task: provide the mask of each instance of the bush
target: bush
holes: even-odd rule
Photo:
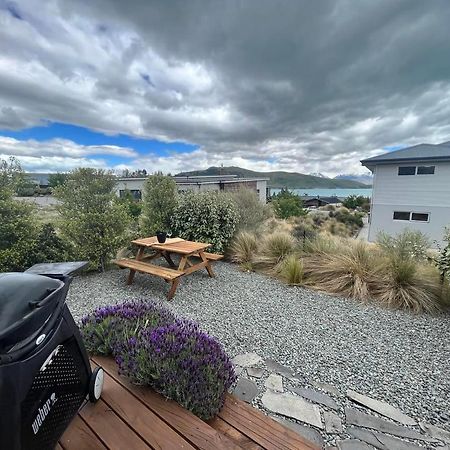
[[[237,230],[254,231],[258,229],[264,221],[265,221],[274,215],[270,205],[261,203],[257,194],[253,191],[249,189],[240,189],[233,193],[232,196],[233,200],[236,205],[239,216],[236,228]]]
[[[157,303],[152,303],[140,301],[132,301],[120,304],[98,308],[82,319],[80,329],[87,351],[92,354],[111,355],[115,356],[123,344],[131,337],[139,336],[143,329],[154,328],[174,322],[175,316],[168,310]]]
[[[177,190],[175,180],[170,176],[165,176],[160,172],[148,177],[144,185],[142,204],[142,214],[140,220],[140,224],[143,234],[150,236],[155,235],[157,231],[161,231],[170,232],[171,218],[177,202]]]
[[[314,224],[313,220],[308,217],[300,217],[302,218],[297,218],[295,222],[293,227],[292,234],[294,237],[296,239],[304,245],[307,240],[314,239],[318,234],[317,228]]]
[[[290,233],[280,232],[278,233],[274,233],[265,237],[261,244],[260,252],[255,260],[256,264],[263,267],[274,268],[285,259],[284,258],[295,251],[296,246],[296,242]]]
[[[366,209],[368,204],[370,208],[370,198],[359,195],[349,195],[343,202],[343,206],[344,206],[349,209],[354,209],[361,208]]]
[[[411,258],[420,261],[426,259],[426,251],[431,245],[429,240],[422,232],[411,230],[406,228],[395,236],[391,236],[383,232],[379,233],[377,237],[377,243],[388,256],[393,257],[397,257],[401,259],[407,259]]]
[[[150,386],[167,397],[172,399],[204,420],[210,419],[216,415],[223,405],[227,391],[236,380],[236,376],[231,362],[218,341],[200,330],[197,325],[192,322],[184,320],[176,320],[175,322],[155,329],[145,329],[138,338],[130,338],[123,350],[116,358],[119,368],[119,372],[137,384]]]
[[[81,320],[81,331],[86,347],[90,353],[109,355],[113,354],[119,366],[119,372],[137,384],[148,385],[169,398],[174,400],[203,419],[212,418],[222,407],[226,393],[236,379],[232,364],[219,342],[200,330],[197,325],[189,321],[176,319],[170,311],[158,304],[138,302],[129,302],[121,304],[99,308]]]
[[[236,235],[230,248],[231,256],[232,261],[241,264],[251,263],[254,259],[258,249],[258,243],[256,235],[243,231]]]
[[[58,236],[54,227],[52,224],[44,224],[38,233],[33,250],[32,251],[33,264],[47,262],[58,262],[70,260],[70,247]]]
[[[132,219],[137,219],[140,217],[143,208],[142,201],[135,199],[129,190],[126,190],[124,196],[120,197],[118,201],[124,208],[128,214]]]
[[[209,243],[213,245],[209,249],[214,252],[223,253],[228,246],[234,234],[238,219],[238,212],[230,194],[211,192],[205,192],[197,193],[187,192],[179,196],[179,200],[172,217],[172,230],[174,234],[184,239]]]
[[[303,264],[301,260],[295,255],[291,254],[284,259],[280,266],[279,274],[288,284],[293,285],[300,285],[303,280]]]
[[[444,246],[439,248],[439,252],[438,256],[436,260],[436,265],[439,271],[442,284],[450,275],[450,228],[446,228],[444,234],[443,241],[447,244]]]
[[[286,219],[290,217],[294,217],[303,216],[307,214],[306,210],[303,208],[303,204],[301,198],[296,194],[287,190],[283,189],[277,194],[272,198],[272,203],[275,213],[277,217],[282,219]]]
[[[89,259],[92,268],[104,271],[106,266],[110,259],[127,240],[125,232],[129,223],[129,217],[123,206],[119,204],[116,196],[113,191],[117,180],[112,173],[88,168],[81,168],[70,173],[65,183],[55,189],[55,196],[63,202],[57,207],[61,215],[61,230],[64,237],[73,247],[76,258]]]

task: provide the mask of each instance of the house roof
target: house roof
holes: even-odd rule
[[[450,161],[450,141],[435,145],[433,144],[420,144],[413,146],[390,152],[384,154],[361,160],[361,164],[369,168],[373,167],[380,164],[400,163],[405,162]]]

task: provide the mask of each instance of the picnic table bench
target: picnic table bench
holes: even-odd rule
[[[211,266],[211,261],[216,261],[222,259],[223,255],[209,253],[205,251],[212,244],[189,241],[179,238],[168,239],[163,243],[159,243],[155,235],[153,237],[138,239],[131,242],[139,248],[135,258],[126,258],[115,260],[114,263],[120,267],[131,269],[126,284],[132,284],[136,272],[158,276],[171,283],[171,286],[167,296],[169,300],[173,298],[182,276],[188,275],[205,267],[210,277],[216,276]],[[165,267],[153,264],[149,261],[163,257],[171,267]],[[177,267],[172,258],[173,254],[180,255],[180,261]],[[195,258],[200,259],[200,262],[195,263],[189,258]],[[153,254],[145,255],[146,250],[152,250]]]

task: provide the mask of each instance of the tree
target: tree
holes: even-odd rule
[[[171,217],[177,204],[177,191],[176,184],[172,177],[166,176],[159,172],[150,176],[145,182],[142,203],[142,213],[140,223],[142,232],[146,235],[150,236],[154,235],[157,231],[170,231]]]
[[[64,184],[68,177],[68,173],[54,173],[49,175],[48,179],[48,183],[49,187],[54,188],[55,188],[63,184]]]
[[[296,194],[286,189],[282,189],[279,193],[274,196],[272,200],[272,203],[276,216],[282,219],[286,219],[290,217],[294,217],[303,216],[307,214],[305,209],[303,208],[303,204],[301,198]]]
[[[30,204],[24,202],[18,201],[13,198],[14,193],[24,178],[22,168],[16,159],[10,157],[9,161],[0,160],[0,271],[21,271],[31,264],[30,258],[35,242],[37,230],[35,223],[34,207]]]
[[[344,206],[349,209],[354,209],[361,208],[365,210],[369,210],[370,208],[370,198],[359,195],[349,195],[343,202],[343,206]]]
[[[112,255],[125,243],[126,239],[125,233],[130,219],[124,207],[119,202],[113,191],[117,180],[111,172],[89,168],[80,168],[70,173],[65,183],[55,188],[55,196],[63,202],[58,207],[62,219],[61,224],[62,234],[72,246],[77,257],[89,260],[93,268],[103,271]]]

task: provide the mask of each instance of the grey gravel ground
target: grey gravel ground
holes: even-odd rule
[[[181,316],[197,320],[205,330],[219,339],[231,356],[247,352],[255,352],[292,368],[299,379],[309,383],[316,381],[331,383],[344,393],[346,389],[352,389],[389,403],[415,418],[423,419],[450,430],[450,314],[437,316],[421,315],[416,316],[406,312],[385,310],[376,306],[359,304],[351,300],[326,295],[307,289],[287,286],[262,274],[240,272],[236,266],[226,263],[219,263],[214,265],[218,277],[210,280],[205,273],[197,272],[183,279],[172,302],[167,302],[165,298],[168,286],[163,280],[138,273],[132,286],[125,285],[127,271],[114,270],[104,273],[79,277],[74,280],[68,298],[69,307],[77,320],[95,307],[138,298],[160,300]]]

